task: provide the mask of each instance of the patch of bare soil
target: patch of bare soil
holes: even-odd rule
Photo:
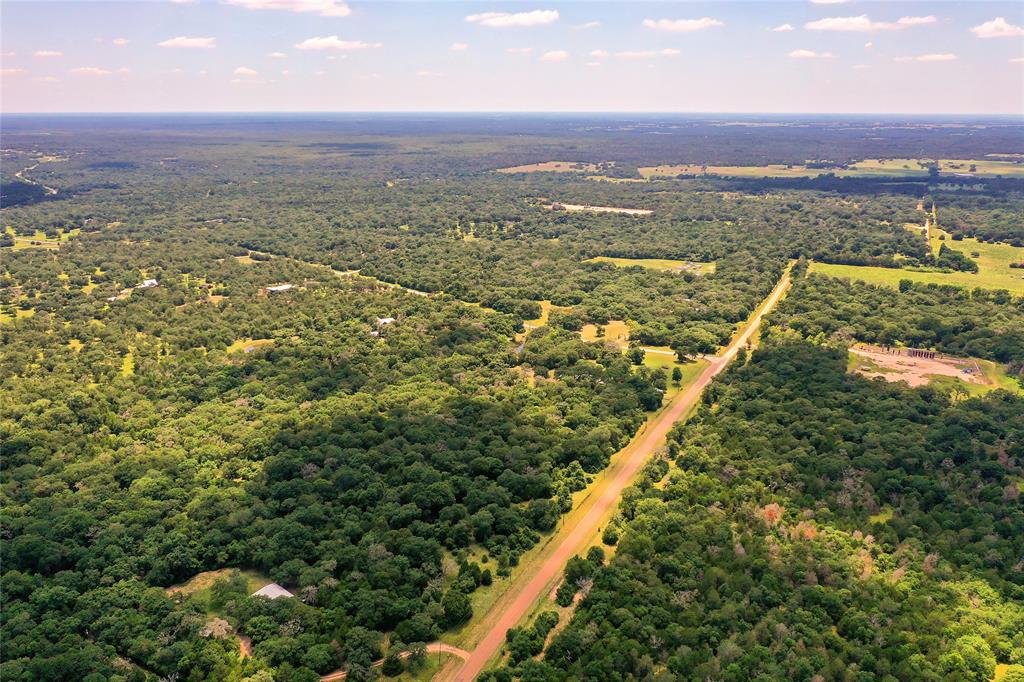
[[[908,349],[888,349],[876,346],[858,345],[851,348],[851,352],[867,361],[856,367],[855,371],[869,378],[881,377],[890,382],[905,381],[912,387],[927,385],[933,377],[940,376],[954,377],[970,383],[984,385],[989,383],[975,360],[937,355],[933,358],[910,356]]]

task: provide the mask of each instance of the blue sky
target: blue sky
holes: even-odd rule
[[[829,0],[781,2],[344,2],[340,0],[223,0],[127,2],[31,2],[2,2],[2,110],[8,112],[123,111],[602,111],[1024,114],[1024,2],[866,2]]]

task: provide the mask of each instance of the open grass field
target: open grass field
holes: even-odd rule
[[[664,259],[636,259],[599,256],[583,262],[602,262],[611,263],[620,267],[626,267],[637,266],[660,271],[680,273],[687,271],[699,275],[714,273],[716,264],[712,262],[704,262]]]
[[[26,309],[16,308],[13,315],[4,313],[0,313],[0,324],[5,324],[14,321],[15,319],[26,318],[34,316],[36,312],[35,309],[30,308]]]
[[[642,178],[674,177],[680,175],[713,175],[735,177],[790,177],[814,177],[831,172],[840,177],[903,176],[928,176],[928,169],[924,159],[897,158],[893,159],[868,159],[856,162],[844,169],[830,169],[808,168],[803,165],[770,164],[763,166],[706,166],[699,164],[684,164],[643,167],[638,169]],[[940,173],[992,177],[997,175],[1007,177],[1024,177],[1024,164],[1008,160],[980,159],[942,159],[938,161]]]
[[[498,169],[497,172],[502,173],[522,173],[545,172],[576,173],[593,173],[598,172],[602,168],[597,164],[586,162],[554,161],[545,162],[516,166]]]
[[[38,231],[30,237],[18,235],[12,227],[8,226],[5,231],[13,238],[14,244],[11,250],[38,249],[59,249],[62,243],[67,242],[71,237],[80,233],[80,230],[76,228],[69,231],[58,231],[58,235],[55,239],[47,237],[44,232]]]
[[[250,353],[262,347],[274,343],[274,339],[256,339],[245,338],[234,341],[225,351],[230,354],[239,352]]]
[[[610,320],[607,324],[603,325],[588,324],[583,326],[580,332],[582,340],[590,342],[602,342],[613,345],[620,349],[625,349],[628,345],[630,335],[628,326],[626,322],[622,320]]]
[[[949,285],[967,288],[1006,289],[1017,295],[1024,295],[1024,269],[1014,269],[1009,267],[1011,263],[1024,261],[1024,247],[1016,247],[1006,244],[980,242],[972,237],[953,242],[948,235],[945,243],[976,261],[979,266],[979,273],[957,272],[936,272],[932,271],[833,264],[815,262],[811,264],[810,271],[834,277],[848,278],[885,286],[898,287],[899,281],[905,279],[916,282]],[[938,248],[940,230],[933,229],[933,248]]]
[[[615,213],[620,214],[639,216],[651,215],[655,211],[648,209],[627,208],[617,207],[569,204],[569,203],[556,202],[546,207],[551,210],[563,210],[571,212]]]

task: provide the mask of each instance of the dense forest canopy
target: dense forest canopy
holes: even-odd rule
[[[1021,571],[1021,399],[1002,392],[966,401],[936,388],[913,389],[845,375],[845,348],[855,341],[925,347],[992,360],[1019,378],[1024,361],[1024,307],[1010,292],[904,284],[888,289],[807,274],[807,262],[969,270],[977,261],[956,239],[1019,243],[1022,181],[990,176],[952,184],[935,178],[692,178],[637,182],[637,167],[663,163],[755,164],[918,156],[952,159],[1021,152],[1020,126],[1002,120],[965,123],[963,136],[924,120],[593,117],[243,117],[4,117],[0,271],[0,504],[3,618],[0,676],[6,680],[311,680],[342,667],[353,680],[375,678],[371,662],[407,650],[420,662],[423,646],[472,618],[474,601],[505,578],[681,381],[683,363],[716,353],[769,294],[791,262],[794,283],[749,362],[712,384],[694,421],[671,435],[668,456],[652,463],[604,537],[621,545],[606,566],[601,551],[571,563],[561,602],[593,581],[574,618],[534,661],[559,620],[549,613],[510,633],[511,666],[496,675],[533,679],[718,678],[967,679],[993,661],[1022,664]],[[580,173],[495,173],[496,169],[554,159],[600,163],[601,181]],[[629,330],[625,348],[581,340],[582,327],[615,322]],[[916,228],[928,214],[954,236],[938,258]],[[251,575],[285,586],[295,598],[251,598]],[[669,269],[595,261],[596,257],[673,260]],[[642,347],[667,355],[678,374],[648,367]],[[220,575],[201,591],[177,590],[197,576]],[[644,209],[644,214],[591,211],[592,207]]]
[[[845,374],[846,349],[815,345],[780,331],[748,363],[711,387],[695,420],[673,433],[665,460],[654,461],[621,503],[617,555],[607,566],[571,564],[565,575],[590,589],[571,622],[548,646],[542,663],[531,661],[495,673],[491,679],[694,679],[990,680],[997,661],[1024,666],[1024,545],[1024,516],[1019,495],[1022,466],[1022,399],[1002,392],[952,405],[948,397],[929,389],[911,389]]]

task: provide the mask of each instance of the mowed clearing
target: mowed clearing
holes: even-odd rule
[[[952,240],[951,236],[940,229],[932,228],[932,246],[936,251],[939,244],[944,243],[978,263],[979,273],[959,272],[942,272],[922,270],[831,264],[815,262],[810,265],[810,272],[823,274],[828,276],[855,279],[873,284],[898,287],[900,280],[910,280],[918,283],[948,285],[966,288],[1005,289],[1017,295],[1024,295],[1024,268],[1011,268],[1010,264],[1024,262],[1024,247],[1016,247],[1009,244],[981,242],[973,238],[965,238],[961,240]],[[945,236],[945,241],[939,239],[939,235]]]
[[[553,161],[543,162],[497,169],[498,173],[522,173],[545,172],[576,173],[594,173],[602,170],[603,165],[587,162]],[[607,167],[615,164],[606,164]]]
[[[558,211],[562,210],[570,212],[580,212],[613,213],[640,216],[652,215],[655,211],[648,209],[644,209],[602,206],[585,205],[581,205],[558,202],[555,202],[545,207],[551,210]]]
[[[659,271],[663,271],[675,273],[690,272],[697,275],[711,274],[715,271],[716,262],[706,262],[679,260],[647,258],[637,259],[599,256],[583,261],[587,262],[601,262],[610,263],[619,267],[633,267],[637,266]]]
[[[762,166],[720,166],[696,164],[672,164],[638,168],[641,177],[648,179],[684,175],[713,175],[731,177],[752,177],[809,178],[831,173],[839,177],[904,176],[926,177],[929,173],[930,159],[867,159],[851,164],[844,168],[812,168],[799,164],[770,164]],[[997,176],[1012,177],[1024,177],[1024,164],[1013,161],[985,159],[942,159],[937,162],[940,173],[966,176],[989,177]]]
[[[612,345],[621,350],[625,349],[628,345],[630,336],[629,328],[626,322],[622,320],[610,320],[607,324],[603,325],[587,324],[583,326],[580,332],[582,340],[589,342],[601,342]]]
[[[973,395],[979,394],[1000,388],[1018,392],[1022,391],[1019,384],[1005,374],[1001,366],[989,361],[972,358],[961,358],[938,354],[934,358],[911,357],[906,349],[886,348],[864,344],[858,344],[850,348],[849,370],[870,378],[880,377],[889,382],[905,381],[911,388],[934,384],[950,387],[959,385]]]

